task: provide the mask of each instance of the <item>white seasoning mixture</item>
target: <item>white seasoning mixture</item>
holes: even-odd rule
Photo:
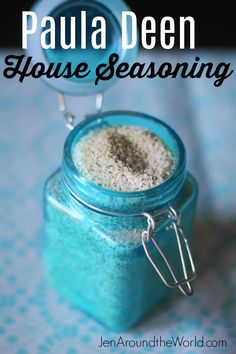
[[[103,187],[113,190],[130,192],[133,191],[139,191],[149,189],[161,183],[169,177],[173,171],[175,166],[174,158],[171,152],[161,139],[151,132],[143,128],[135,126],[125,126],[112,126],[93,131],[81,138],[75,146],[73,153],[73,158],[74,162],[81,174],[89,180]]]

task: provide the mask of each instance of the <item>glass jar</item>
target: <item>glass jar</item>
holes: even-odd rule
[[[184,145],[176,133],[168,125],[157,119],[144,114],[124,111],[115,111],[91,116],[76,126],[70,133],[65,143],[62,165],[45,183],[45,203],[46,237],[45,258],[46,272],[50,285],[73,305],[83,310],[110,329],[116,331],[125,331],[150,313],[155,307],[172,292],[171,287],[178,288],[185,294],[191,295],[192,291],[190,281],[196,276],[187,240],[183,234],[191,235],[197,197],[197,186],[195,180],[186,170],[186,155]],[[175,170],[169,178],[159,185],[148,190],[133,192],[120,192],[101,187],[83,177],[75,166],[72,156],[73,149],[79,139],[92,130],[112,125],[133,125],[145,128],[159,136],[172,152],[176,162]]]

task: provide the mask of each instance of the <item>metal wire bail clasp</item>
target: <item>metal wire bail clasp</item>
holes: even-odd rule
[[[63,115],[65,119],[66,123],[66,127],[70,130],[73,130],[74,126],[75,115],[73,114],[68,110],[66,105],[64,93],[60,92],[59,94],[58,92],[58,104],[59,110]],[[96,109],[97,113],[100,113],[102,110],[103,106],[103,102],[104,94],[101,92],[96,95],[96,103],[95,101]]]
[[[180,216],[174,208],[170,204],[167,209],[163,210],[158,213],[157,217],[159,216],[162,221],[165,214],[171,221],[169,229],[173,230],[176,237],[177,243],[183,274],[183,279],[178,280],[176,273],[168,259],[163,252],[163,251],[156,239],[154,237],[154,233],[156,225],[154,219],[151,215],[146,213],[144,214],[147,218],[148,224],[148,228],[142,234],[142,242],[144,250],[148,259],[161,279],[167,287],[172,288],[178,287],[181,292],[185,295],[189,296],[193,294],[192,286],[190,282],[195,279],[196,275],[196,271],[189,246],[188,241],[184,234],[183,230],[180,224],[181,222]],[[170,282],[159,267],[148,249],[147,244],[152,241],[168,270],[174,282]],[[190,272],[188,272],[187,263],[190,265]],[[187,253],[187,258],[186,260],[183,253]],[[186,252],[184,251],[183,244],[185,247]]]

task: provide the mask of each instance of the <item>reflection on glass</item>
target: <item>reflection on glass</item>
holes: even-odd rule
[[[73,71],[80,62],[86,62],[88,65],[91,72],[86,78],[80,79],[73,77],[69,80],[78,81],[84,80],[89,81],[95,79],[95,67],[101,63],[107,63],[110,54],[114,52],[121,52],[121,44],[120,40],[121,34],[121,29],[116,19],[110,11],[109,9],[99,3],[92,1],[85,3],[80,3],[77,1],[69,1],[59,6],[49,14],[54,18],[56,30],[55,37],[55,49],[49,49],[45,50],[45,55],[48,61],[56,63],[61,62],[65,64],[68,62],[72,63]],[[91,34],[100,27],[94,28],[91,26],[93,18],[97,16],[102,16],[106,22],[106,49],[93,49],[91,42]],[[76,34],[75,32],[76,44],[75,49],[62,49],[61,44],[61,34],[60,17],[66,17],[65,36],[65,40],[66,44],[70,44],[71,40],[71,17],[76,17]],[[86,49],[81,49],[81,11],[86,11]],[[50,44],[50,33],[48,33],[46,37],[46,43]],[[99,43],[102,35],[98,34],[97,41]]]

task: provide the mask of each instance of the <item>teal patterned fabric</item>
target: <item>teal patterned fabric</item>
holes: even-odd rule
[[[139,111],[159,117],[173,126],[182,138],[187,148],[188,168],[196,177],[200,186],[200,198],[192,245],[198,276],[194,284],[194,297],[186,298],[173,289],[173,296],[156,309],[153,314],[137,327],[126,333],[116,333],[110,332],[80,311],[72,307],[55,293],[45,282],[42,256],[43,244],[43,186],[47,177],[60,165],[63,145],[67,133],[62,117],[58,111],[56,94],[40,80],[26,79],[22,85],[16,79],[8,80],[1,77],[0,84],[0,292],[0,354],[52,354],[131,353],[202,353],[235,353],[236,347],[236,194],[236,82],[234,73],[220,88],[213,87],[213,79],[161,79],[121,80],[106,94],[104,110],[125,109]],[[188,341],[195,339],[214,340],[212,348],[191,346],[134,348],[121,346],[99,348],[101,338],[109,340],[118,340],[120,335],[125,340],[151,340],[155,336],[164,340],[183,336]],[[174,62],[192,60],[197,53],[171,52],[162,53],[140,53],[140,61]],[[83,98],[71,97],[67,100],[70,108],[80,120],[88,113],[94,113],[94,97]],[[236,70],[236,51],[199,51],[202,60],[216,63],[223,61],[232,63],[232,68]],[[2,52],[0,60],[2,70],[4,58],[9,52]],[[218,346],[220,340],[227,340],[227,347]],[[133,299],[126,299],[132,305]]]

